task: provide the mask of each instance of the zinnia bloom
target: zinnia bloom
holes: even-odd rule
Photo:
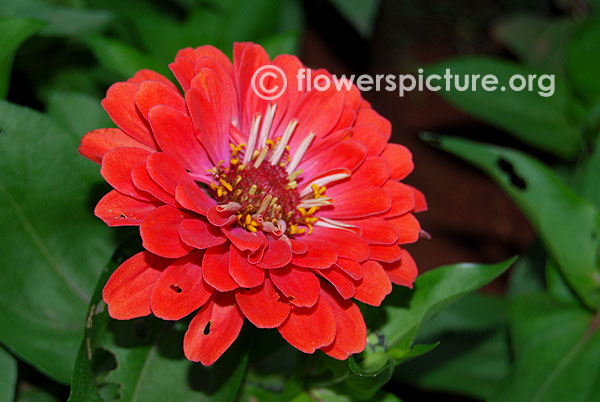
[[[112,275],[102,293],[112,318],[130,319],[151,314],[166,320],[178,320],[198,310],[186,331],[183,348],[188,359],[210,366],[236,339],[246,319],[259,328],[275,328],[293,346],[308,354],[318,349],[339,360],[366,348],[366,325],[354,299],[377,307],[392,289],[392,283],[411,287],[418,271],[410,254],[399,245],[417,241],[421,229],[413,214],[427,208],[422,193],[400,182],[413,168],[411,153],[403,146],[389,143],[391,124],[372,109],[356,87],[320,91],[299,89],[297,74],[303,64],[292,55],[277,56],[272,62],[263,48],[253,43],[236,43],[233,61],[211,45],[180,50],[170,67],[185,95],[164,76],[148,70],[139,71],[129,81],[112,84],[101,104],[119,128],[97,129],[84,135],[79,153],[101,165],[101,174],[114,189],[100,200],[94,213],[109,226],[138,225],[145,250],[125,261]],[[251,81],[257,68],[272,64],[285,72],[288,87],[279,98],[267,102],[253,91]]]

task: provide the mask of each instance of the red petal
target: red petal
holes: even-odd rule
[[[399,246],[395,245],[370,245],[371,253],[370,259],[378,261],[390,263],[398,261],[402,258],[401,250]]]
[[[149,126],[143,116],[139,111],[135,102],[135,95],[139,88],[139,84],[128,82],[126,83],[120,82],[114,84],[108,89],[106,97],[101,101],[102,105],[111,118],[117,125],[120,128],[133,138],[153,149],[157,149],[157,146]]]
[[[287,267],[270,271],[269,275],[275,286],[286,296],[290,298],[290,303],[300,307],[312,307],[317,301],[320,287],[319,280],[311,271],[293,267]]]
[[[163,151],[182,163],[182,165],[190,171],[202,174],[214,165],[208,159],[206,152],[196,137],[190,117],[186,114],[167,106],[161,105],[157,105],[150,110],[149,115],[149,120],[157,140],[160,146]]]
[[[176,205],[174,197],[157,184],[150,176],[147,169],[146,163],[145,161],[139,163],[134,166],[131,172],[131,178],[136,188],[144,193],[146,193],[167,204],[174,206]]]
[[[323,174],[338,168],[347,169],[351,172],[355,170],[358,165],[363,161],[366,155],[366,149],[360,142],[352,140],[348,140],[339,143],[317,157],[306,163],[300,165],[299,167],[305,171],[304,176],[306,180],[312,180],[318,174]]]
[[[398,231],[399,236],[398,240],[398,244],[405,244],[412,243],[416,242],[419,238],[421,229],[420,225],[417,219],[411,214],[409,213],[404,215],[390,219],[388,220],[395,226]]]
[[[324,278],[333,285],[341,297],[345,299],[348,299],[353,297],[355,293],[355,286],[353,280],[344,273],[339,267],[335,267],[325,270],[319,270],[315,272]]]
[[[184,90],[186,91],[191,87],[191,82],[195,75],[195,64],[202,59],[207,57],[216,61],[226,70],[231,77],[233,77],[233,67],[231,62],[227,56],[223,54],[220,50],[210,45],[205,45],[197,48],[196,49],[188,48],[183,49],[178,52],[174,62],[169,65],[174,74]]]
[[[360,108],[357,114],[355,122],[355,126],[370,125],[377,127],[381,132],[389,138],[392,129],[391,124],[389,121],[370,108]]]
[[[414,167],[411,152],[404,146],[397,144],[389,143],[381,155],[387,160],[391,170],[391,180],[402,180],[411,173]]]
[[[382,188],[387,191],[392,200],[392,207],[383,215],[386,217],[390,217],[402,215],[413,210],[415,206],[415,200],[413,191],[409,186],[395,181],[388,181]]]
[[[202,257],[202,252],[196,251],[184,257],[175,261],[164,270],[153,286],[150,300],[152,311],[155,316],[165,320],[178,320],[186,316],[200,307],[208,301],[214,290],[205,283],[202,276],[202,269],[201,265]]]
[[[130,83],[140,84],[145,81],[157,81],[171,87],[175,90],[178,88],[168,79],[162,75],[151,70],[147,69],[142,69],[135,73],[134,76],[128,79],[127,82]]]
[[[415,213],[426,211],[428,208],[426,199],[423,193],[417,189],[411,186],[408,187],[413,191],[413,193],[415,200],[415,206],[412,212]]]
[[[123,320],[145,316],[151,314],[150,301],[150,297],[152,286],[170,261],[161,258],[145,251],[135,255],[127,260],[117,268],[108,281],[103,290],[103,299],[108,305],[109,315],[114,318]]]
[[[206,366],[213,364],[229,347],[236,339],[242,327],[244,319],[236,304],[233,296],[229,294],[218,294],[215,299],[208,302],[198,313],[190,323],[184,338],[184,352],[188,360],[195,361],[199,361]]]
[[[402,257],[400,261],[390,264],[383,264],[385,271],[392,282],[399,285],[411,288],[418,274],[417,266],[413,258],[404,248],[402,251]]]
[[[323,242],[328,244],[336,250],[338,257],[346,258],[361,262],[369,258],[370,252],[368,244],[359,236],[352,232],[341,229],[334,229],[319,227],[315,227],[310,239],[312,241],[314,240]]]
[[[140,225],[144,218],[156,208],[160,205],[159,204],[150,202],[141,201],[131,197],[122,194],[115,190],[112,190],[102,198],[96,206],[94,212],[96,216],[102,220],[109,226],[136,226]]]
[[[307,241],[297,242],[306,245],[307,251],[303,254],[297,254],[293,255],[292,262],[293,264],[301,267],[322,269],[331,267],[338,259],[334,248],[325,242],[312,241],[308,240]]]
[[[354,186],[346,186],[340,185],[332,188],[327,192],[327,196],[333,197],[334,203],[332,207],[324,207],[320,212],[323,216],[334,219],[346,219],[361,218],[384,212],[389,210],[392,204],[391,198],[387,192],[379,187],[371,186],[365,186],[361,188]]]
[[[260,286],[249,289],[241,289],[235,296],[238,306],[248,320],[254,324],[257,328],[275,328],[280,326],[289,315],[291,308],[290,304],[282,300],[269,278],[265,278],[264,283]]]
[[[248,262],[247,255],[232,244],[230,247],[230,253],[229,272],[234,280],[240,287],[247,288],[255,287],[261,285],[265,279],[265,271]]]
[[[236,221],[237,217],[232,211],[224,210],[225,211],[220,210],[218,204],[208,209],[206,215],[208,220],[214,225],[219,227],[228,225]]]
[[[353,220],[345,221],[345,223],[357,226],[361,229],[361,237],[370,244],[396,244],[398,239],[398,234],[395,226],[385,219],[375,217],[377,218],[371,218],[360,220]]]
[[[294,307],[287,319],[278,329],[283,338],[293,346],[303,352],[308,353],[314,353],[315,350],[331,344],[335,338],[336,330],[336,322],[331,308],[327,302],[320,298],[313,307],[308,308]]]
[[[179,233],[182,240],[188,245],[198,249],[204,249],[225,243],[227,240],[218,229],[208,223],[198,219],[186,219],[181,222],[179,226]]]
[[[389,139],[389,135],[387,136],[376,127],[371,125],[352,127],[352,138],[360,142],[365,148],[369,156],[376,156],[380,155],[386,146]]]
[[[219,291],[224,292],[230,291],[239,288],[229,273],[230,267],[229,244],[226,243],[221,245],[209,248],[206,250],[202,264],[204,272],[204,278],[207,283]]]
[[[155,150],[154,149],[145,145],[131,137],[119,129],[113,128],[104,128],[91,131],[85,134],[78,149],[81,155],[99,164],[100,164],[105,153],[113,149],[121,147],[131,147],[144,149],[150,152]]]
[[[363,276],[356,286],[355,294],[354,298],[362,302],[375,306],[379,306],[383,300],[392,290],[392,285],[388,276],[380,264],[375,261],[368,261],[362,264]]]
[[[366,338],[367,332],[365,322],[358,306],[350,300],[342,300],[334,294],[332,290],[328,287],[324,287],[321,293],[321,297],[327,302],[331,309],[335,318],[336,324],[336,334],[334,342],[330,345],[322,348],[323,352],[332,357],[341,360],[345,360],[352,354],[362,352],[366,346]]]
[[[115,189],[124,194],[143,200],[154,200],[151,196],[140,192],[135,186],[132,180],[132,169],[139,163],[145,162],[146,158],[150,153],[146,149],[127,147],[117,148],[106,153],[103,158],[100,172],[107,182]]]
[[[278,268],[282,267],[286,265],[291,262],[292,257],[292,253],[290,244],[284,240],[269,240],[266,249],[262,258],[260,262],[258,263],[258,267],[268,269],[274,268]]]
[[[151,178],[160,186],[171,195],[175,195],[175,191],[178,184],[183,182],[194,183],[186,171],[177,161],[167,154],[160,152],[149,155],[146,161],[146,167]]]
[[[387,161],[381,157],[370,156],[366,158],[363,164],[352,174],[351,181],[352,184],[360,186],[369,185],[373,185],[379,187],[383,185],[390,177],[391,172]]]
[[[145,218],[140,227],[140,232],[143,242],[143,247],[149,251],[166,258],[178,258],[187,255],[193,248],[182,241],[179,235],[179,224],[187,217],[184,213],[176,208],[169,206],[163,206],[156,209]]]
[[[184,100],[180,93],[170,85],[165,84],[157,81],[145,81],[140,84],[139,89],[135,95],[135,101],[141,114],[147,119],[149,110],[157,105],[165,105],[187,114],[187,108]]]
[[[267,243],[267,240],[262,232],[257,232],[253,233],[248,231],[241,227],[237,226],[231,227],[223,227],[222,231],[229,239],[239,250],[244,251],[248,250],[254,252]]]
[[[203,215],[207,215],[207,210],[217,205],[216,201],[206,194],[197,184],[189,182],[181,182],[176,188],[175,193],[175,197],[178,203],[186,209],[196,212]]]
[[[353,279],[358,280],[362,278],[362,268],[361,264],[353,260],[341,258],[338,258],[336,265],[346,273]]]

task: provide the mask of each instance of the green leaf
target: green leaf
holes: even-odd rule
[[[568,285],[565,280],[564,277],[555,261],[548,259],[546,266],[546,281],[549,297],[554,301],[560,304],[581,307],[582,303],[578,297]]]
[[[501,263],[489,265],[475,264],[459,264],[440,267],[420,275],[415,282],[409,305],[405,306],[406,302],[394,296],[399,295],[396,291],[386,299],[385,310],[387,317],[386,323],[377,330],[385,337],[386,344],[393,347],[402,347],[409,348],[418,330],[426,319],[439,312],[460,297],[481,287],[495,279],[510,267],[515,262],[516,257]]]
[[[86,43],[100,64],[110,71],[124,78],[128,78],[132,76],[138,71],[142,69],[150,69],[159,72],[164,75],[170,75],[166,65],[159,64],[154,58],[142,53],[134,47],[115,39],[110,39],[105,37],[95,36],[86,39]]]
[[[576,21],[567,18],[559,19],[547,19],[543,17],[534,15],[517,15],[502,21],[494,27],[492,34],[494,38],[508,48],[521,60],[533,67],[542,70],[557,73],[563,75],[566,69],[567,49],[570,39],[578,25]]]
[[[27,383],[24,383],[19,385],[19,386],[15,402],[60,402],[60,400],[46,389],[42,389]]]
[[[542,291],[545,289],[545,266],[546,256],[540,243],[536,242],[533,246],[520,255],[519,259],[511,271],[510,275],[507,282],[506,294],[510,297]]]
[[[54,5],[49,2],[41,0],[12,0],[0,2],[0,16],[15,17],[23,17],[32,18],[44,21],[48,24],[41,30],[40,35],[49,36],[79,36],[88,33],[98,31],[107,25],[112,20],[112,15],[108,12],[104,10],[85,10]]]
[[[0,401],[12,402],[14,397],[15,389],[17,381],[17,362],[7,351],[0,347]]]
[[[89,306],[85,332],[76,361],[69,401],[102,401],[107,393],[123,402],[143,402],[155,400],[159,396],[175,401],[234,401],[244,376],[248,359],[247,350],[239,339],[217,362],[208,368],[189,361],[183,356],[183,336],[187,326],[182,322],[172,323],[152,317],[146,317],[134,320],[118,321],[110,319],[106,305],[102,300],[102,289],[114,270],[139,247],[137,240],[126,244],[117,251],[112,261],[101,276]]]
[[[471,57],[448,60],[435,65],[426,70],[427,76],[438,73],[442,78],[448,68],[453,75],[460,77],[460,84],[464,85],[465,75],[480,75],[476,90],[457,91],[452,85],[447,91],[445,80],[440,81],[441,90],[440,94],[453,105],[482,120],[506,131],[520,140],[526,143],[563,158],[574,158],[580,152],[582,140],[579,131],[567,120],[568,110],[568,92],[564,82],[559,76],[555,77],[555,92],[550,96],[542,96],[538,92],[547,94],[551,91],[539,91],[551,82],[546,78],[541,82],[542,86],[538,87],[541,72],[511,62],[493,59]],[[532,91],[524,90],[520,92],[514,91],[509,87],[510,77],[517,75],[526,76],[536,74]],[[498,88],[494,91],[485,91],[481,86],[481,79],[488,74],[492,74],[498,78]]]
[[[600,210],[600,182],[598,179],[598,173],[600,170],[600,142],[597,142],[592,154],[585,160],[577,164],[572,181],[572,186],[576,192],[594,204],[597,210]]]
[[[368,38],[372,36],[375,25],[375,20],[379,6],[379,0],[329,0],[335,6],[342,16],[344,16],[361,35]]]
[[[575,194],[561,182],[551,170],[538,161],[523,153],[508,149],[450,137],[442,137],[436,138],[429,136],[425,140],[435,143],[439,147],[464,159],[483,170],[503,187],[529,219],[536,230],[549,255],[557,261],[566,280],[582,299],[589,308],[596,309],[600,304],[600,286],[598,282],[599,273],[597,263],[599,220],[598,213],[590,203]]]
[[[111,127],[114,125],[102,107],[99,99],[84,93],[74,92],[65,92],[55,91],[50,94],[47,106],[48,114],[58,123],[72,132],[81,135],[94,129],[100,128]]]
[[[582,25],[571,42],[569,47],[568,62],[568,74],[571,84],[576,92],[590,103],[594,103],[600,100],[600,83],[597,78],[597,73],[600,68],[600,42],[598,39],[600,36],[600,19],[596,17],[586,21]]]
[[[97,184],[100,177],[97,166],[81,157],[77,152],[79,137],[59,128],[48,116],[0,100],[0,224],[5,229],[0,236],[0,252],[3,268],[0,272],[0,308],[2,315],[0,322],[0,340],[18,355],[59,382],[68,382],[79,345],[89,298],[98,274],[106,263],[115,247],[114,233],[92,215],[93,204],[99,196]]]
[[[573,402],[597,400],[600,380],[600,334],[597,330],[599,325],[598,317],[584,310],[573,307],[562,307],[551,302],[546,295],[536,294],[520,298],[512,305],[510,322],[512,343],[514,348],[515,360],[508,374],[499,384],[489,400],[493,402],[514,401],[559,402],[568,401]]]
[[[5,98],[8,92],[12,66],[14,55],[21,44],[28,38],[40,30],[45,25],[42,22],[30,19],[10,18],[0,18],[0,36],[2,39],[0,42],[0,98]]]
[[[490,395],[509,367],[510,357],[506,331],[499,329],[493,332],[462,332],[450,333],[440,337],[440,346],[428,354],[399,366],[394,375],[394,379],[430,390],[457,393],[479,399],[484,399]]]

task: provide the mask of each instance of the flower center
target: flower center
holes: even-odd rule
[[[290,155],[289,141],[298,123],[295,118],[289,123],[283,135],[274,139],[268,139],[272,119],[275,111],[275,106],[268,106],[266,117],[261,126],[261,116],[257,114],[254,118],[247,144],[231,144],[231,158],[229,166],[220,163],[212,169],[213,179],[209,189],[210,194],[219,204],[236,213],[238,225],[252,232],[260,230],[278,235],[293,235],[312,232],[313,226],[319,220],[314,214],[323,206],[332,204],[332,200],[325,196],[326,182],[316,180],[306,185],[299,191],[298,181],[303,169],[297,169],[303,156],[315,137],[312,133],[304,139],[295,151],[294,155]]]

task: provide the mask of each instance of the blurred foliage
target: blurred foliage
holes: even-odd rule
[[[442,90],[441,95],[455,106],[490,124],[500,128],[520,141],[536,155],[470,140],[427,133],[422,138],[433,145],[454,154],[480,168],[500,185],[528,218],[538,234],[539,241],[512,270],[505,301],[508,314],[495,337],[501,342],[494,347],[483,342],[481,348],[487,360],[484,364],[470,360],[480,347],[471,346],[453,356],[446,366],[455,370],[423,369],[417,380],[422,387],[456,392],[496,402],[520,400],[551,401],[591,401],[600,398],[600,339],[598,310],[600,306],[600,179],[600,147],[597,140],[600,127],[600,86],[597,74],[600,67],[600,20],[596,14],[598,5],[594,1],[587,9],[582,2],[585,17],[546,19],[538,16],[520,15],[501,21],[492,31],[492,36],[514,54],[518,62],[496,59],[456,58],[431,66],[428,73],[437,73],[451,67],[454,73],[477,73],[482,75],[507,70],[500,84],[513,74],[556,74],[556,90],[553,96],[543,97],[534,91],[519,92],[508,89],[499,92]],[[506,368],[484,387],[476,387],[458,364],[463,360],[472,362],[477,367]],[[428,357],[433,362],[435,351]]]

